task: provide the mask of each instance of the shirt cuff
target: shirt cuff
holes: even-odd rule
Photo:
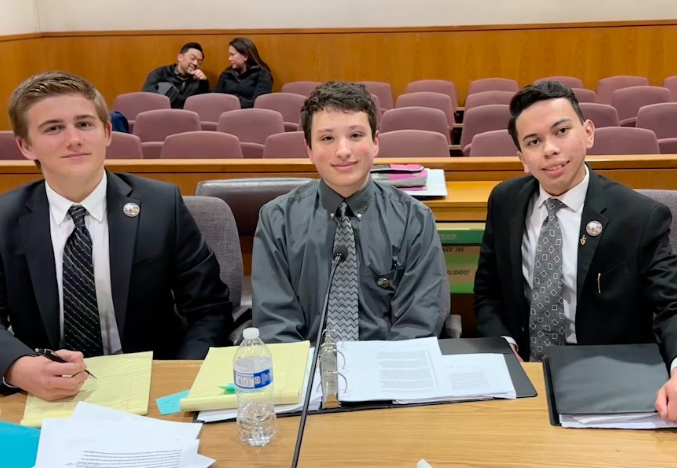
[[[677,369],[677,358],[674,358],[672,362],[670,368],[670,374],[676,367]]]
[[[515,340],[511,337],[506,336],[502,336],[508,343],[514,346],[517,351],[519,351],[519,348]],[[677,361],[677,358],[674,360]]]
[[[18,387],[15,387],[9,384],[5,379],[5,377],[3,377],[2,380],[2,384],[7,387],[11,389],[18,389]]]

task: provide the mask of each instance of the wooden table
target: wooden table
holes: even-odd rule
[[[357,467],[414,468],[419,458],[424,458],[436,468],[450,467],[481,468],[501,467],[506,468],[582,467],[674,468],[677,464],[677,431],[629,431],[564,429],[550,426],[544,392],[541,364],[529,363],[524,367],[539,393],[539,397],[507,401],[492,401],[344,413],[309,417],[299,466],[306,468],[334,467],[338,468]],[[290,466],[299,420],[298,416],[278,419],[278,434],[268,446],[259,449],[246,446],[237,440],[237,429],[235,423],[206,424],[201,437],[200,453],[218,460],[214,467],[253,468],[263,467],[278,468]],[[199,368],[200,362],[189,361],[165,362],[154,362],[151,396],[150,417],[160,417],[154,398],[189,388]],[[18,422],[22,416],[25,396],[17,394],[0,399],[0,419]],[[191,421],[190,414],[180,414],[166,418],[177,421]]]
[[[194,194],[197,184],[204,180],[237,178],[272,177],[318,177],[315,168],[308,159],[267,159],[191,160],[107,160],[106,165],[112,172],[126,172],[177,184],[184,195]],[[592,169],[632,188],[677,189],[677,155],[640,155],[636,156],[590,156],[586,159]],[[447,181],[499,181],[523,175],[523,167],[516,156],[508,157],[448,157],[426,158],[379,158],[375,161],[380,164],[399,164],[415,162],[432,169],[444,169]],[[31,161],[0,161],[0,194],[31,181],[40,179],[41,175]]]

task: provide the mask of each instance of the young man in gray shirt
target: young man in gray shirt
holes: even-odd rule
[[[262,208],[253,248],[253,320],[265,342],[289,342],[315,339],[329,279],[333,251],[340,244],[347,248],[348,256],[337,268],[328,306],[327,329],[335,331],[341,340],[394,340],[436,336],[450,310],[450,297],[444,257],[432,212],[424,205],[399,189],[373,182],[369,173],[379,148],[374,102],[362,84],[328,82],[315,89],[302,109],[302,123],[308,155],[322,177],[268,203]]]

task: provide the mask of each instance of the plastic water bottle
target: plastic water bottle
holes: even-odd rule
[[[234,374],[234,381],[238,403],[237,421],[240,439],[252,446],[264,446],[273,438],[276,432],[276,417],[274,408],[273,387],[273,366],[272,355],[259,336],[259,330],[255,328],[246,328],[243,333],[243,339],[235,355],[233,364]]]

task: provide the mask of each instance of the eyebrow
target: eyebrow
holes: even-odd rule
[[[63,119],[51,119],[41,123],[38,127],[38,129],[41,129],[46,126],[63,123]],[[90,114],[83,114],[75,116],[75,120],[78,121],[89,119],[93,119],[97,118],[94,115]]]
[[[550,128],[551,130],[555,128],[564,123],[570,122],[573,120],[569,118],[563,118],[554,123]],[[538,134],[534,133],[527,135],[521,139],[523,142],[530,138],[532,138],[538,136]]]
[[[366,127],[360,124],[356,125],[348,126],[348,130],[364,130]],[[317,129],[317,132],[323,133],[324,132],[332,132],[336,129],[332,128],[325,128],[321,129]]]

